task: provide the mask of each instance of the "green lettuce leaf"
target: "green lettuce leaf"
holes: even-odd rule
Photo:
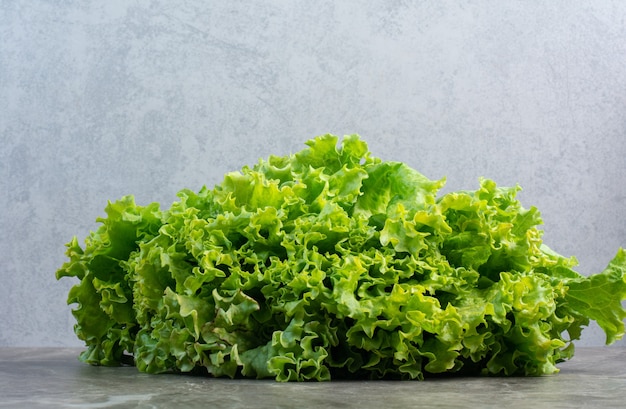
[[[624,333],[624,320],[626,316],[626,312],[621,306],[623,301],[626,297],[626,253],[621,247],[616,255],[603,272],[568,282],[568,288],[565,299],[568,307],[574,311],[595,321],[606,332],[606,343],[610,344],[622,338]]]

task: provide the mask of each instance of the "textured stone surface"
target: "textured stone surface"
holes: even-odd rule
[[[588,274],[602,269],[626,239],[626,178],[626,92],[626,4],[618,0],[577,4],[565,1],[509,2],[496,6],[485,3],[379,1],[375,2],[239,1],[169,1],[164,3],[48,1],[0,1],[0,277],[1,345],[76,346],[70,312],[64,301],[72,280],[54,281],[54,271],[64,262],[64,244],[75,234],[82,241],[107,203],[131,192],[142,205],[157,200],[167,207],[181,188],[195,189],[220,182],[223,174],[272,154],[287,154],[301,149],[305,140],[322,133],[361,134],[377,157],[406,162],[431,178],[448,177],[447,189],[476,188],[479,176],[491,177],[500,185],[521,184],[523,204],[537,206],[545,216],[545,242],[561,253],[579,257],[581,273]],[[583,345],[600,345],[604,336],[594,327],[584,333]]]
[[[188,408],[292,408],[296,407],[317,408],[406,408],[410,407],[449,408],[534,408],[567,409],[587,407],[622,408],[626,395],[626,359],[621,348],[580,348],[573,360],[562,364],[560,373],[544,377],[486,378],[474,377],[429,379],[425,381],[335,381],[323,383],[279,383],[272,380],[241,380],[219,379],[178,375],[152,375],[140,373],[133,367],[92,367],[76,361],[77,349],[37,349],[0,347],[0,408],[125,408],[183,407]]]

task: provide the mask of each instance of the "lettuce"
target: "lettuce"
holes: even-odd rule
[[[476,191],[461,191],[438,195],[446,180],[431,180],[405,164],[372,158],[365,142],[355,135],[342,138],[327,134],[307,141],[307,148],[291,156],[272,156],[238,172],[226,173],[223,182],[212,189],[179,191],[179,200],[163,211],[157,203],[140,207],[130,195],[108,204],[98,229],[90,234],[82,248],[75,237],[67,246],[68,261],[56,272],[56,277],[76,277],[80,282],[69,291],[68,304],[75,304],[76,334],[88,347],[79,358],[90,365],[134,364],[141,372],[197,372],[214,376],[272,378],[281,381],[328,380],[332,378],[421,379],[432,374],[539,375],[557,372],[557,364],[572,357],[583,328],[593,319],[606,333],[607,345],[624,336],[626,285],[626,253],[621,249],[603,272],[586,277],[573,270],[577,260],[557,254],[542,243],[541,218],[537,208],[524,209],[516,198],[519,187],[504,188],[482,178]]]

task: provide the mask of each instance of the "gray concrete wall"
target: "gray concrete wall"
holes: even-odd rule
[[[313,1],[171,1],[165,2],[48,0],[0,2],[0,337],[0,346],[78,346],[71,327],[75,323],[65,302],[72,280],[55,281],[54,272],[65,260],[64,245],[75,234],[82,241],[102,213],[107,201],[131,193],[141,205],[157,201],[168,207],[179,189],[218,184],[226,173],[273,154],[283,155],[300,150],[306,140],[323,133],[361,134],[376,157],[405,162],[431,178],[448,177],[447,189],[475,189],[482,175],[502,185],[522,185],[521,203],[538,207],[544,216],[545,242],[561,254],[578,256],[582,274],[600,271],[626,241],[625,201],[626,197],[626,3],[619,1],[580,2],[558,1],[425,1]],[[604,339],[597,327],[588,329],[580,345],[601,345]]]

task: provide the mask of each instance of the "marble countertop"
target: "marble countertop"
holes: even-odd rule
[[[429,379],[425,381],[337,381],[318,383],[279,383],[272,380],[232,380],[168,374],[154,375],[140,373],[133,367],[92,367],[76,360],[80,349],[62,348],[17,348],[1,347],[0,352],[0,408],[203,408],[408,408],[412,407],[445,408],[565,408],[589,407],[622,408],[626,401],[626,349],[622,347],[578,348],[574,359],[560,365],[561,372],[551,376],[523,378],[486,378],[474,377]]]

